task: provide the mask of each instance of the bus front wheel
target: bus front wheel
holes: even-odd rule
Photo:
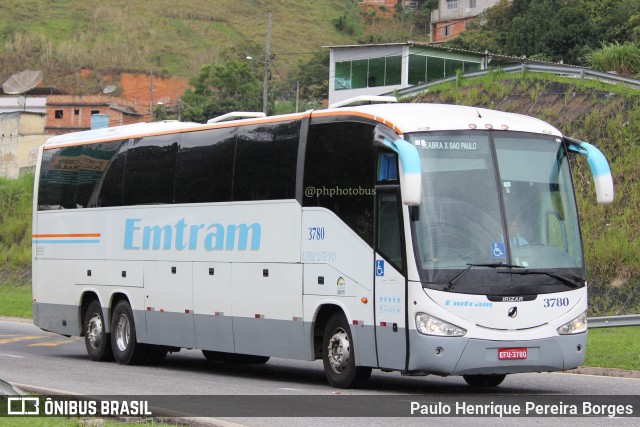
[[[93,300],[89,305],[86,312],[83,325],[86,350],[91,360],[98,361],[104,361],[113,360],[113,354],[111,349],[110,336],[106,332],[104,318],[101,305],[98,300]]]
[[[462,375],[467,384],[473,387],[495,387],[499,385],[503,382],[506,377],[506,374],[496,374],[482,375]]]
[[[371,367],[366,367],[356,366],[355,359],[355,348],[353,344],[351,331],[347,320],[343,314],[337,313],[330,318],[324,330],[322,355],[325,374],[330,384],[335,387],[340,388],[344,388],[357,387],[363,384],[369,377],[371,373]]]

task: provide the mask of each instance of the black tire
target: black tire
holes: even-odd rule
[[[330,384],[335,387],[340,388],[349,388],[362,386],[367,380],[371,374],[372,369],[368,367],[356,366],[355,361],[355,349],[352,338],[351,330],[345,316],[341,313],[336,313],[329,320],[325,328],[322,344],[322,356],[325,374]]]
[[[270,356],[262,356],[231,353],[214,351],[202,350],[202,352],[206,359],[211,362],[223,362],[227,364],[265,364],[270,360]]]
[[[506,378],[506,374],[493,374],[485,375],[480,374],[476,375],[462,375],[467,384],[473,387],[495,387],[501,384],[504,380]]]
[[[91,360],[98,361],[108,361],[114,358],[111,347],[110,334],[106,333],[105,328],[104,316],[100,302],[94,299],[89,305],[83,321],[83,328],[86,350]]]
[[[134,318],[130,305],[127,300],[121,300],[116,305],[113,311],[111,326],[111,345],[113,354],[116,360],[119,364],[128,365],[136,364],[143,361],[146,355],[145,346],[137,343]]]

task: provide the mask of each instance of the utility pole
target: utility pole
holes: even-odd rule
[[[271,17],[272,13],[271,10],[268,14],[268,25],[266,42],[265,57],[265,64],[263,87],[263,111],[265,115],[268,115],[268,90],[270,73],[269,70],[271,55],[270,49],[271,27]]]
[[[153,115],[154,93],[153,74],[153,72],[151,69],[150,74],[150,100],[149,113]]]

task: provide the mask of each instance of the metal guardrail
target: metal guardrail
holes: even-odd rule
[[[623,326],[640,326],[640,315],[636,314],[637,315],[626,315],[614,316],[598,317],[588,318],[587,321],[588,328],[620,327]]]
[[[428,90],[429,88],[443,83],[456,81],[461,78],[471,78],[478,77],[497,72],[504,73],[520,73],[524,74],[528,72],[553,73],[562,76],[584,79],[591,79],[613,84],[625,84],[635,88],[640,89],[640,80],[626,77],[615,74],[597,71],[586,68],[566,65],[557,65],[530,63],[524,63],[502,68],[498,68],[475,71],[454,76],[390,92],[384,95],[396,95],[398,98],[417,95]]]

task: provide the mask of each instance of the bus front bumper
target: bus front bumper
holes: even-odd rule
[[[504,374],[530,372],[545,372],[566,370],[575,368],[581,365],[586,354],[587,334],[585,333],[532,340],[503,340],[497,341],[491,340],[473,339],[462,337],[439,337],[422,335],[413,329],[410,333],[410,350],[409,371],[424,371],[435,374],[444,375]],[[527,359],[503,360],[498,359],[498,351],[505,348],[516,349],[527,348]]]

